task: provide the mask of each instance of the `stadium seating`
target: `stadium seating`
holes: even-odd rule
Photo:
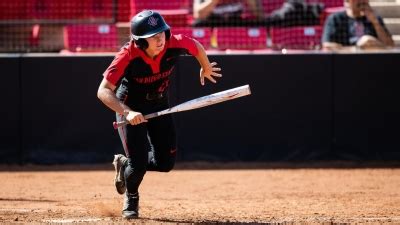
[[[65,27],[64,32],[64,43],[65,49],[76,52],[95,51],[118,51],[117,34],[117,30],[115,25],[96,25],[90,24],[88,25],[82,24],[80,25],[69,25]]]
[[[164,18],[169,25],[174,26],[185,26],[189,23],[188,21],[191,16],[190,10],[191,0],[181,0],[159,1],[154,1],[134,0],[130,0],[131,13],[131,17],[143,10],[148,9],[152,9],[159,12]]]
[[[204,47],[206,49],[210,49],[211,47],[211,35],[212,33],[211,28],[207,27],[202,28],[198,27],[199,28],[185,27],[172,27],[171,30],[172,34],[181,34],[185,35],[189,37],[192,37],[199,41]]]
[[[29,38],[29,42],[31,46],[38,46],[39,44],[39,38],[40,26],[41,25],[37,24],[32,27],[32,31],[30,36]]]
[[[0,20],[33,20],[38,23],[44,23],[54,22],[60,23],[68,21],[80,21],[84,20],[92,22],[112,22],[113,18],[114,0],[87,0],[83,1],[79,0],[67,0],[69,1],[61,0],[2,0],[0,3]]]
[[[130,20],[130,0],[117,0],[117,22],[129,22]]]
[[[266,29],[262,28],[235,27],[217,27],[219,28],[214,28],[213,32],[216,38],[217,48],[222,50],[229,49],[245,49],[249,50],[256,49],[263,49],[267,47],[266,43],[267,39],[267,34]]]
[[[27,11],[26,11],[28,19],[43,20],[58,20],[75,19],[82,18],[84,14],[83,13],[82,0],[71,0],[67,1],[55,0],[27,0],[25,4],[27,4]]]
[[[0,25],[0,51],[3,52],[12,52],[25,51],[30,48],[30,40],[29,40],[32,34],[32,26],[28,25]]]
[[[297,26],[299,27],[276,28],[271,28],[270,33],[271,41],[273,49],[281,49],[285,48],[290,49],[302,49],[306,50],[319,49],[321,44],[321,39],[323,27],[321,26]]]
[[[223,50],[252,51],[262,51],[268,48],[279,49],[285,48],[290,49],[319,49],[323,26],[327,16],[333,13],[344,9],[342,0],[306,0],[307,3],[324,3],[325,8],[320,18],[320,24],[316,26],[274,27],[269,28],[269,38],[267,42],[267,29],[261,26],[255,28],[251,27],[219,27],[212,29],[211,27],[193,28],[189,25],[192,18],[192,0],[151,1],[147,0],[19,0],[1,0],[0,5],[0,30],[3,32],[1,36],[3,43],[1,48],[11,51],[57,51],[61,46],[73,51],[114,51],[129,40],[130,20],[132,16],[145,9],[153,9],[161,13],[172,28],[172,33],[180,33],[193,37],[202,43],[207,50],[219,51]],[[262,0],[264,12],[268,14],[281,7],[286,0]],[[242,19],[252,19],[252,15],[246,6]]]
[[[64,48],[63,37],[63,25],[42,25],[34,24],[36,25],[20,24],[14,24],[12,25],[0,25],[0,52],[58,52]]]
[[[111,19],[112,21],[114,15],[113,14],[114,6],[113,8],[114,0],[83,0],[85,1],[81,1],[81,2],[83,9],[83,17],[89,19],[94,20],[98,20],[102,21],[111,20],[108,22],[112,22]]]
[[[0,20],[15,20],[19,19],[19,20],[28,18],[27,17],[27,5],[24,0],[1,0],[0,3]]]

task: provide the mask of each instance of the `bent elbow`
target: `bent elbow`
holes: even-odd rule
[[[97,92],[97,98],[101,100],[103,99],[104,91],[102,88],[99,88]]]

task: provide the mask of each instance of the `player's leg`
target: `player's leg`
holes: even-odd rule
[[[173,169],[175,163],[177,151],[176,140],[176,135],[174,123],[171,114],[151,119],[148,123],[148,132],[151,143],[153,147],[153,152],[154,160],[149,160],[149,164],[147,170],[157,171],[164,172],[168,172]]]
[[[147,131],[146,123],[135,125],[136,126],[127,125],[120,128],[119,132],[121,139],[127,158],[126,162],[124,166],[124,171],[126,190],[124,198],[123,217],[129,219],[138,217],[138,213],[139,195],[138,190],[144,176],[146,172],[148,161],[148,153],[150,149],[150,143],[148,138]]]

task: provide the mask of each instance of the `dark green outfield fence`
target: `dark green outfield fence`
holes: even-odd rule
[[[174,114],[178,133],[179,161],[203,160],[212,161],[352,160],[400,160],[399,126],[400,122],[400,52],[385,53],[349,54],[331,54],[317,53],[307,54],[229,55],[212,55],[211,59],[217,61],[223,69],[223,78],[215,85],[200,86],[198,77],[199,69],[197,61],[191,57],[181,57],[171,87],[172,103],[175,104],[201,96],[247,84],[251,87],[252,95],[205,108]],[[119,137],[112,127],[114,113],[104,107],[96,97],[97,87],[102,78],[101,74],[112,60],[113,56],[63,56],[29,55],[2,55],[0,59],[2,71],[1,106],[0,115],[2,119],[0,150],[0,163],[92,163],[111,162],[114,153],[122,153]]]

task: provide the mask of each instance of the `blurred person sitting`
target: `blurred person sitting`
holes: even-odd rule
[[[194,0],[193,5],[193,16],[194,20],[192,26],[198,27],[205,26],[213,27],[218,26],[239,26],[260,25],[264,20],[264,14],[261,0],[248,0],[244,1],[234,0]],[[246,13],[251,14],[246,16]]]
[[[303,0],[286,0],[281,7],[271,12],[266,18],[266,22],[267,26],[282,27],[303,26],[307,26],[316,25],[320,24],[320,17],[322,12],[324,8],[324,4],[319,2],[313,3],[309,3]]]
[[[382,18],[373,11],[369,3],[369,0],[345,0],[345,10],[331,14],[327,19],[325,23],[322,39],[323,47],[326,50],[336,50],[343,49],[347,47],[357,47],[361,49],[380,49],[394,46],[394,42],[390,33],[387,29]]]

